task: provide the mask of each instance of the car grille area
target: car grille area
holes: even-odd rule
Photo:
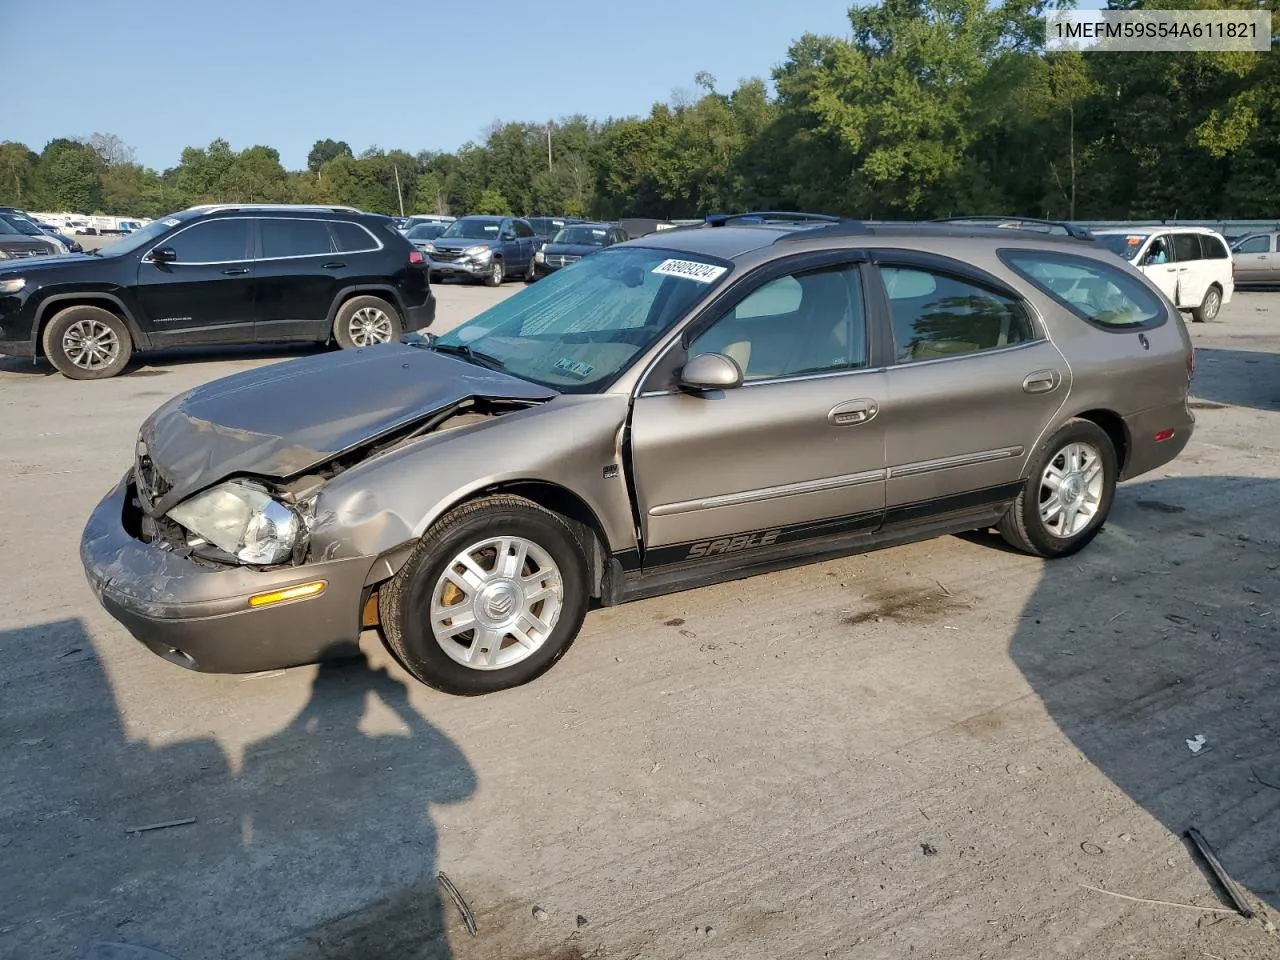
[[[581,257],[576,255],[548,254],[545,259],[548,265],[554,267],[564,267],[580,261]]]
[[[437,261],[446,262],[455,261],[461,258],[461,251],[455,250],[445,250],[437,248],[434,252],[430,254],[431,258]]]

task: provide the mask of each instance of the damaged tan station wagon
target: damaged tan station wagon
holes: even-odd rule
[[[869,223],[811,214],[726,215],[610,247],[512,296],[442,336],[297,359],[219,379],[166,402],[141,427],[134,465],[92,513],[80,547],[87,576],[107,610],[152,651],[181,666],[214,673],[260,671],[350,654],[362,629],[376,628],[405,669],[432,686],[461,695],[495,691],[536,679],[569,649],[590,608],[943,534],[994,527],[1019,550],[1050,559],[1084,548],[1106,521],[1118,483],[1170,462],[1187,444],[1195,421],[1186,403],[1195,354],[1177,308],[1142,274],[1073,225],[1022,222],[1015,230],[974,223]]]

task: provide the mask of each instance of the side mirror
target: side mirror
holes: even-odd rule
[[[146,259],[154,263],[171,263],[177,260],[176,252],[171,247],[159,247],[152,250]]]
[[[503,241],[513,241],[517,239],[517,235],[513,232],[509,231],[507,232],[503,232],[500,236]]]
[[[739,387],[743,381],[743,371],[731,357],[718,353],[698,354],[687,362],[680,372],[678,378],[679,387],[694,392],[717,391]]]

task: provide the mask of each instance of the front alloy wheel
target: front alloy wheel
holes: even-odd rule
[[[392,319],[382,310],[376,307],[366,306],[354,312],[349,323],[349,332],[352,343],[358,347],[371,346],[390,342],[392,335]]]
[[[449,693],[472,695],[498,691],[531,681],[549,669],[569,648],[581,627],[590,595],[584,547],[562,517],[527,499],[509,494],[497,494],[461,504],[432,525],[397,575],[378,589],[379,626],[388,649],[419,680]]]
[[[550,638],[563,608],[564,586],[560,571],[551,555],[536,543],[521,537],[494,537],[470,545],[457,554],[437,579],[431,604],[431,627],[435,640],[450,658],[473,669],[490,670],[513,666],[536,652]]]

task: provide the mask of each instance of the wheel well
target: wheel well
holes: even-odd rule
[[[67,308],[79,306],[91,306],[106,310],[121,320],[132,342],[134,339],[128,318],[117,302],[107,298],[98,298],[91,295],[85,295],[56,300],[45,308],[41,316],[35,335],[35,349],[37,357],[43,357],[43,338],[44,330],[54,317]],[[133,347],[139,346],[134,342]]]
[[[1122,473],[1127,461],[1129,450],[1129,441],[1128,432],[1123,420],[1120,416],[1112,411],[1100,409],[1082,412],[1077,414],[1077,418],[1091,421],[1101,428],[1111,440],[1116,451],[1118,462],[1118,472]]]
[[[465,502],[498,493],[505,493],[521,496],[562,517],[570,526],[582,547],[588,562],[588,570],[592,597],[600,598],[604,579],[608,549],[602,525],[592,509],[578,496],[565,488],[545,481],[513,481],[478,491]]]

